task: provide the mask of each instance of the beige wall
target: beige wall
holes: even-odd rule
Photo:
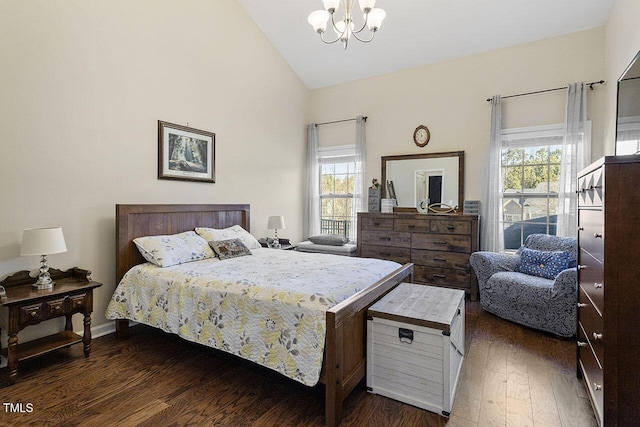
[[[490,126],[490,105],[485,99],[495,94],[506,95],[564,86],[571,82],[599,80],[605,78],[604,55],[604,27],[565,36],[475,55],[460,59],[406,70],[344,84],[313,90],[311,94],[309,119],[320,122],[354,117],[359,114],[368,116],[367,127],[367,183],[374,177],[380,179],[380,156],[465,150],[465,199],[483,199]],[[504,100],[503,115],[505,128],[564,122],[565,97],[564,91],[542,95],[530,96]],[[601,85],[589,93],[588,116],[593,122],[593,158],[602,155],[603,117],[602,107],[605,93]],[[421,124],[427,125],[431,132],[431,140],[426,148],[417,148],[412,139],[415,127]]]
[[[640,27],[638,23],[640,19],[640,0],[616,0],[609,17],[606,27],[606,71],[607,79],[610,83],[607,88],[606,95],[606,103],[605,140],[604,155],[615,155],[615,124],[617,89],[616,81],[620,77],[631,61],[640,50]]]
[[[62,226],[69,252],[50,256],[50,265],[61,269],[78,266],[92,270],[94,279],[104,283],[95,297],[94,326],[105,324],[104,311],[115,286],[115,203],[251,203],[251,231],[258,236],[265,235],[268,215],[284,215],[287,228],[282,234],[298,240],[302,233],[302,203],[306,110],[309,92],[236,1],[191,0],[187,3],[168,0],[68,0],[60,2],[25,0],[2,0],[0,8],[0,279],[13,271],[38,267],[38,257],[19,257],[22,229],[31,227]],[[157,119],[216,132],[216,184],[210,184],[157,180]],[[31,326],[20,335],[21,341],[42,333]],[[43,325],[48,332],[60,326],[55,319]],[[81,328],[81,318],[76,318],[75,329]]]

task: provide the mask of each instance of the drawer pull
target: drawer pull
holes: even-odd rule
[[[594,287],[595,289],[599,289],[602,288],[603,284],[601,283],[596,283],[598,282],[594,283]]]
[[[59,311],[61,310],[61,306],[59,305],[54,305],[56,306],[52,306],[52,310],[55,311]]]
[[[446,228],[451,231],[455,230],[455,226],[451,225],[448,225]]]
[[[382,225],[381,224],[380,222],[374,222],[373,225],[378,226]]]
[[[594,238],[602,238],[602,234],[600,233],[594,233]]]
[[[577,265],[577,270],[582,270],[587,268],[587,266],[585,265]]]
[[[30,316],[32,317],[36,317],[38,313],[36,312],[38,311],[32,311],[31,313],[30,311]]]
[[[594,389],[598,391],[601,390],[602,390],[602,385],[600,385],[594,382],[593,385],[594,385]]]
[[[391,256],[391,253],[379,253],[380,256],[387,256],[387,257]]]
[[[389,237],[380,237],[380,240],[386,241],[390,241],[392,239]]]
[[[577,346],[580,347],[586,347],[587,345],[587,343],[586,342],[578,341],[577,342]]]
[[[594,332],[593,335],[594,340],[602,340],[603,336],[603,334],[602,333],[598,333]]]
[[[435,279],[444,279],[447,277],[444,275],[438,274],[434,274],[431,276]]]
[[[578,231],[584,231],[584,227],[578,227]]]
[[[445,241],[435,241],[432,243],[436,244],[441,245],[445,245],[448,243]]]
[[[446,259],[444,258],[438,257],[434,257],[433,260],[436,261],[446,262]]]
[[[577,306],[579,308],[583,308],[588,306],[588,304],[584,303],[578,303]]]
[[[415,228],[415,225],[411,224],[412,225],[407,225],[408,228],[413,228],[411,229]]]

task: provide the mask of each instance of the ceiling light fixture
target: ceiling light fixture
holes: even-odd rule
[[[373,40],[375,34],[379,29],[383,20],[386,16],[386,11],[375,7],[375,0],[359,0],[360,8],[364,14],[364,24],[356,31],[352,16],[352,12],[355,0],[323,0],[325,10],[318,10],[311,13],[308,18],[309,23],[320,36],[323,42],[329,44],[337,42],[339,40],[343,42],[344,49],[346,49],[349,40],[352,36],[359,41],[367,43]],[[337,36],[335,40],[326,40],[324,36],[328,23],[330,17],[331,21],[334,30]],[[335,19],[335,13],[342,3],[343,9],[343,19],[337,22]],[[370,32],[370,39],[365,39],[357,36],[367,27]]]

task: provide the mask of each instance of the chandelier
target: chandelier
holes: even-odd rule
[[[355,0],[323,0],[325,10],[318,10],[311,13],[308,18],[308,21],[320,37],[323,42],[329,44],[337,42],[339,40],[343,42],[344,49],[346,49],[350,38],[353,37],[359,41],[367,43],[373,40],[375,34],[379,29],[387,13],[383,10],[375,7],[375,0],[359,0],[360,8],[364,14],[364,22],[360,28],[356,30],[352,17],[352,13]],[[334,40],[326,40],[324,36],[328,23],[329,18],[331,18],[331,24],[337,36]],[[335,13],[342,3],[343,9],[343,19],[336,22]],[[357,36],[367,27],[370,33],[368,39]]]

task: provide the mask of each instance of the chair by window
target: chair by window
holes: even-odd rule
[[[471,255],[470,262],[478,278],[481,305],[485,310],[505,319],[533,328],[548,332],[561,337],[573,337],[576,332],[577,283],[577,239],[570,237],[563,237],[540,234],[530,234],[524,244],[515,254],[487,252],[476,252]],[[533,270],[536,275],[527,274]]]

